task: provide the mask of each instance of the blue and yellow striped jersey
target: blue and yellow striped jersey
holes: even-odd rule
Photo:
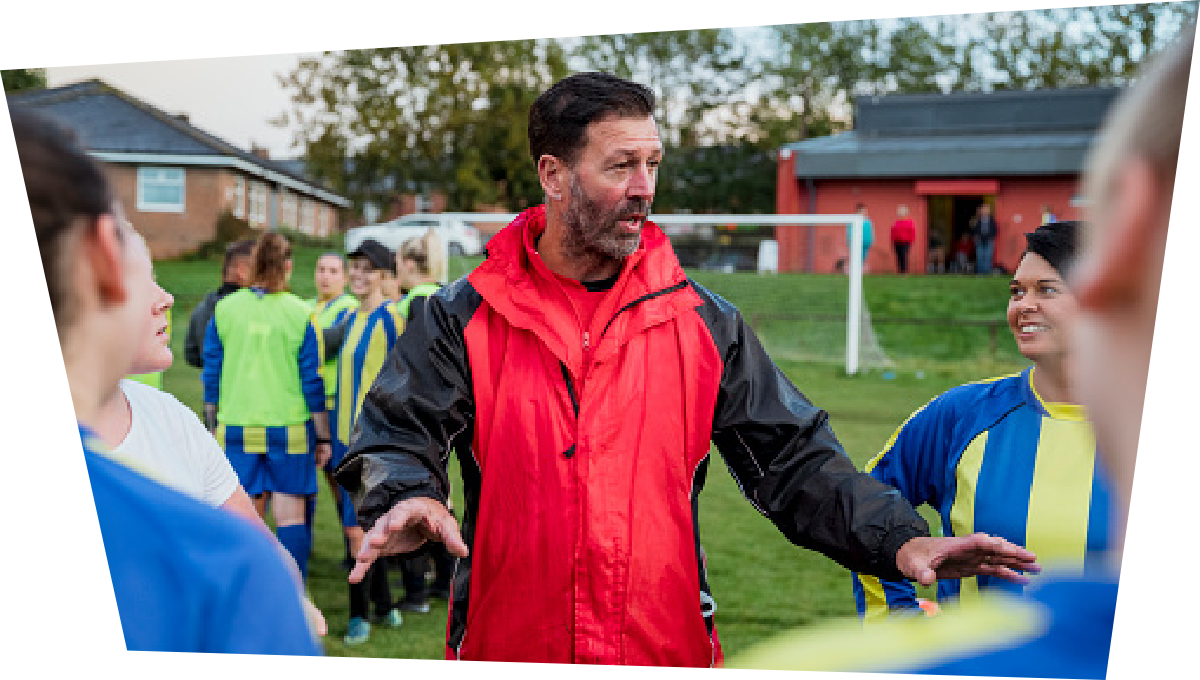
[[[811,627],[798,628],[758,644],[729,661],[729,667],[786,670],[878,672],[941,675],[1102,679],[1106,676],[1118,587],[1115,574],[1099,561],[1086,576],[1058,577],[1047,574],[1023,596],[1015,597],[1006,593],[991,592],[973,601],[949,605],[936,617],[914,617],[864,629],[857,621],[842,621]]]
[[[353,311],[338,358],[337,377],[337,389],[334,408],[333,427],[334,432],[333,457],[335,461],[340,460],[348,448],[351,433],[366,394],[404,327],[404,321],[394,303],[387,302],[368,314],[363,313],[362,308]]]
[[[323,303],[313,301],[312,322],[317,331],[326,330],[340,323],[356,309],[359,304],[358,300],[348,293],[343,294]],[[336,391],[337,356],[326,356],[324,347],[322,342],[321,353],[323,361],[321,368],[321,374],[325,385],[326,405],[327,410],[333,410]]]
[[[944,536],[965,536],[979,531],[999,536],[1036,552],[1040,564],[1059,573],[1079,571],[1088,553],[1107,548],[1111,503],[1107,482],[1100,471],[1093,430],[1080,406],[1043,402],[1031,385],[1032,366],[1021,373],[953,388],[917,411],[895,432],[882,451],[866,465],[865,472],[894,487],[914,506],[929,504],[940,516]],[[886,618],[889,611],[918,607],[912,583],[883,581],[871,576],[854,574],[854,588],[858,613],[869,621]],[[987,587],[1019,592],[1022,586],[983,575],[970,579],[938,581],[938,600],[959,596],[967,601]]]

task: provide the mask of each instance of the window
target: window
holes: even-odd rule
[[[235,178],[233,191],[232,206],[232,213],[235,217],[244,218],[246,213],[245,208],[246,185],[244,177],[239,176]]]
[[[318,213],[318,235],[325,236],[329,234],[331,230],[331,225],[332,209],[328,206],[320,206]]]
[[[315,206],[314,202],[305,198],[301,204],[299,222],[299,229],[302,233],[313,234]]]
[[[137,207],[139,211],[150,212],[185,212],[185,173],[183,168],[155,167],[138,167],[137,180]]]
[[[279,221],[281,225],[290,227],[297,225],[297,197],[294,193],[290,192],[285,189],[281,189],[279,195]]]
[[[267,221],[267,186],[259,182],[252,182],[250,186],[249,197],[249,223],[263,226]]]

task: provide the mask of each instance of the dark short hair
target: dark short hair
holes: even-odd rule
[[[634,118],[654,115],[655,95],[649,88],[603,72],[590,72],[572,75],[556,83],[540,95],[530,108],[528,130],[530,153],[535,166],[542,155],[551,155],[561,159],[569,165],[573,165],[579,152],[586,143],[584,139],[587,125],[610,116]]]
[[[233,264],[233,261],[238,258],[248,258],[252,256],[256,242],[256,239],[242,239],[227,245],[225,251],[222,270],[223,276],[227,276]]]
[[[1024,254],[1034,253],[1046,260],[1064,279],[1078,256],[1080,224],[1078,221],[1059,221],[1042,225],[1033,231],[1025,234],[1027,244]]]

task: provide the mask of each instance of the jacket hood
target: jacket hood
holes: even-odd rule
[[[468,276],[472,285],[492,308],[505,317],[510,324],[536,333],[574,374],[582,363],[581,335],[588,331],[595,339],[598,358],[610,354],[632,334],[670,319],[682,311],[699,306],[703,302],[686,284],[687,278],[666,236],[656,224],[648,219],[643,225],[638,249],[625,260],[616,283],[597,310],[590,329],[581,328],[569,298],[534,248],[535,239],[546,230],[546,207],[541,205],[525,210],[487,243],[487,259]],[[632,308],[622,313],[623,308],[632,304]],[[640,303],[647,296],[654,296]]]

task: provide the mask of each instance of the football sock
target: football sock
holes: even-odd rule
[[[304,524],[277,527],[276,533],[279,541],[292,556],[300,570],[302,578],[306,580],[308,558],[311,548],[311,533]]]

